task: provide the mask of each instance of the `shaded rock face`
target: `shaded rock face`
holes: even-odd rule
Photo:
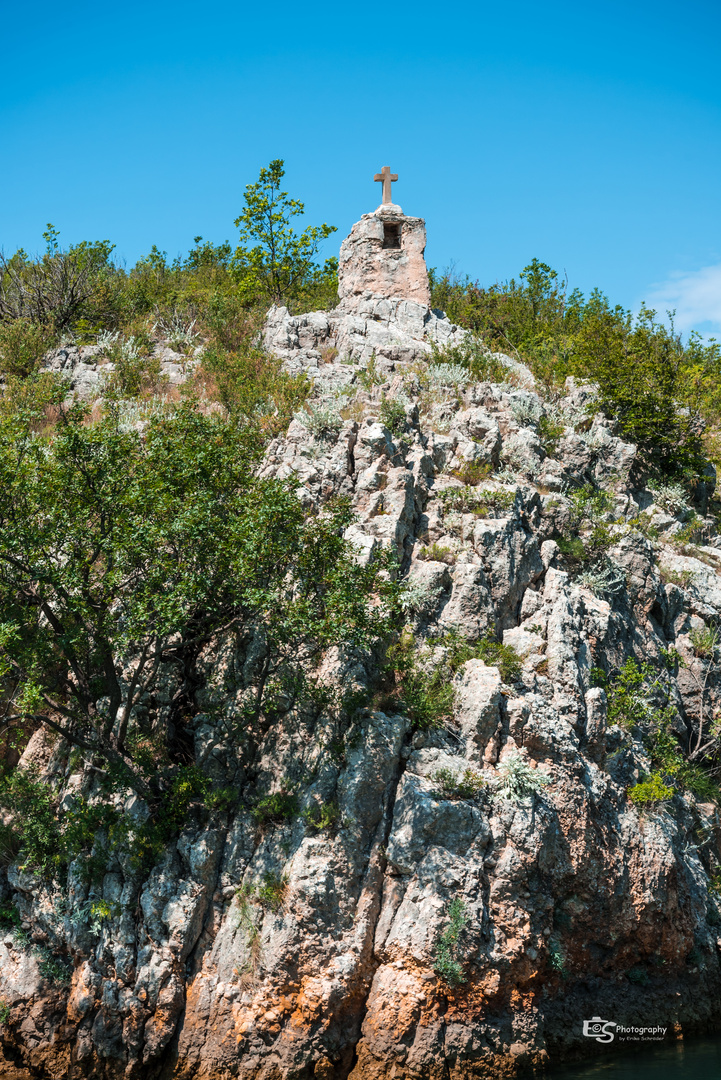
[[[402,299],[411,300],[423,306],[430,306],[430,294],[427,270],[424,257],[426,242],[425,222],[419,218],[407,217],[396,204],[386,204],[379,207],[375,212],[364,215],[341,245],[338,274],[341,306],[345,312],[355,311],[367,299]]]
[[[294,367],[310,371],[320,403],[339,412],[335,428],[315,437],[298,418],[267,448],[264,475],[296,477],[304,503],[317,507],[338,494],[352,498],[358,517],[348,534],[362,560],[380,548],[393,548],[410,583],[409,617],[420,649],[450,630],[471,642],[492,631],[523,657],[521,677],[506,684],[498,667],[472,658],[456,674],[453,719],[425,730],[391,708],[370,708],[353,716],[290,717],[266,731],[230,738],[226,720],[238,714],[229,674],[252,663],[252,644],[233,641],[197,659],[193,736],[196,761],[216,780],[240,793],[240,810],[191,820],[148,875],[118,861],[92,893],[72,867],[66,893],[13,865],[3,873],[1,900],[13,900],[33,941],[72,964],[71,985],[52,982],[42,955],[8,934],[0,942],[0,998],[10,1011],[0,1035],[8,1076],[196,1080],[495,1078],[595,1050],[582,1024],[594,1015],[623,1024],[657,1024],[682,1033],[719,1021],[719,916],[708,886],[721,854],[721,827],[715,807],[678,794],[665,810],[639,813],[625,792],[651,764],[639,734],[608,725],[606,692],[591,683],[594,666],[618,667],[629,656],[661,663],[662,649],[676,648],[686,663],[671,683],[682,721],[719,705],[715,680],[704,683],[690,634],[721,613],[721,558],[712,544],[682,555],[669,545],[673,522],[654,545],[632,525],[650,499],[627,482],[636,454],[599,415],[588,433],[587,396],[571,383],[558,409],[567,425],[555,459],[546,454],[534,426],[518,418],[548,408],[532,391],[484,383],[453,387],[444,398],[419,389],[417,364],[386,351],[377,384],[362,383],[363,369],[339,355],[313,365],[312,349],[336,317],[323,312],[292,319],[277,308],[268,319],[267,340]],[[615,540],[608,553],[626,576],[612,603],[596,596],[562,569],[553,534],[563,530],[569,509],[566,486],[605,479],[617,475]],[[515,801],[449,794],[438,775],[483,777],[489,790],[518,755],[541,778],[538,793]],[[24,754],[64,791],[81,790],[91,799],[96,781],[38,733]],[[470,463],[489,467],[482,487],[497,494],[497,510],[449,510],[448,494]],[[298,791],[299,812],[286,820],[259,822],[250,809],[259,792]],[[388,307],[386,331],[424,351],[427,342],[403,320],[425,310],[406,301]],[[330,656],[325,663],[344,685],[364,685],[374,674],[361,657]],[[455,911],[463,913],[456,980],[442,974],[443,943]],[[380,422],[383,396],[405,401],[406,423],[400,436]],[[94,898],[113,906],[99,926],[71,916]],[[323,803],[338,808],[332,827],[316,829],[302,813]],[[125,812],[142,815],[143,806],[130,797]]]

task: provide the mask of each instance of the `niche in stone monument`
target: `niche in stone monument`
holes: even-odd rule
[[[383,243],[382,245],[384,249],[401,249],[401,236],[402,224],[397,222],[383,222]]]

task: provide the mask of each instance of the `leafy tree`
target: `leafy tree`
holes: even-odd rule
[[[246,207],[234,223],[240,230],[240,245],[235,252],[233,263],[241,287],[249,293],[262,292],[274,302],[278,302],[324,272],[314,262],[320,243],[336,230],[333,225],[310,226],[298,235],[291,226],[291,219],[304,213],[304,203],[289,197],[287,192],[279,189],[284,174],[283,159],[276,159],[260,171],[258,183],[247,185],[244,197]]]
[[[34,435],[29,415],[0,418],[0,668],[4,705],[3,728],[40,722],[89,755],[98,755],[147,799],[166,789],[175,775],[173,730],[193,703],[186,676],[202,647],[232,632],[252,644],[256,674],[246,690],[246,724],[266,723],[294,706],[303,690],[303,668],[331,645],[369,645],[387,631],[388,606],[377,602],[378,593],[392,589],[378,578],[379,566],[358,567],[341,535],[353,516],[344,502],[314,516],[303,510],[291,483],[258,479],[253,472],[255,445],[251,429],[204,414],[189,400],[170,417],[151,421],[143,436],[123,424],[117,408],[92,427],[79,406],[62,412],[52,440]],[[144,717],[143,707],[168,672],[176,671],[176,693],[161,731]],[[155,759],[146,763],[135,750],[143,742],[158,747]]]
[[[111,272],[110,255],[114,246],[108,241],[84,242],[64,252],[59,246],[57,230],[49,223],[43,236],[47,246],[43,257],[33,260],[21,249],[8,259],[0,253],[0,320],[6,321],[22,319],[39,326],[51,327],[57,334],[69,328],[81,317],[103,272]]]
[[[622,432],[637,444],[648,462],[666,474],[695,474],[704,467],[700,437],[701,426],[697,412],[685,406],[689,382],[688,359],[681,339],[655,320],[655,312],[644,307],[636,321],[618,319],[615,313],[606,308],[586,313],[578,332],[573,351],[573,367],[578,373],[591,378],[599,385],[601,406],[619,421]]]

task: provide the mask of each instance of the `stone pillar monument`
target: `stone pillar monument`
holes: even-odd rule
[[[391,184],[399,178],[385,165],[383,169],[374,179],[383,183],[383,201],[376,211],[364,215],[353,227],[341,246],[338,271],[340,308],[348,312],[357,311],[365,301],[379,299],[400,299],[414,301],[426,307],[430,306],[430,294],[424,253],[426,242],[425,220],[404,215],[400,206],[392,202]]]

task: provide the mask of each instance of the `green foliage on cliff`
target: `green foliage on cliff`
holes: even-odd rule
[[[155,797],[173,783],[173,746],[160,731],[143,730],[142,705],[162,678],[180,678],[201,648],[229,633],[252,635],[257,653],[256,672],[245,697],[244,723],[257,726],[293,707],[304,685],[304,669],[330,645],[367,647],[388,632],[392,585],[379,577],[380,561],[364,569],[354,559],[342,533],[353,517],[347,503],[341,501],[314,515],[303,510],[291,483],[258,479],[253,470],[257,440],[253,427],[204,413],[191,399],[166,416],[151,417],[142,436],[124,424],[120,410],[110,407],[100,421],[89,425],[85,408],[61,410],[55,431],[49,439],[34,433],[32,411],[0,421],[0,676],[10,704],[3,726],[42,723],[87,754],[98,754],[147,797]],[[176,730],[187,707],[181,688],[168,725]],[[139,748],[145,743],[154,749],[144,760]]]
[[[448,923],[439,936],[436,946],[436,957],[434,969],[441,979],[451,987],[455,988],[465,983],[466,978],[461,960],[460,945],[460,938],[468,922],[468,915],[466,907],[460,899],[456,898],[450,902],[448,910]]]
[[[457,323],[473,331],[492,350],[507,353],[529,365],[536,377],[550,389],[559,388],[569,374],[598,385],[600,407],[618,422],[620,431],[628,440],[636,443],[649,466],[664,475],[694,478],[704,469],[705,453],[712,445],[704,446],[703,429],[707,428],[706,444],[713,444],[721,416],[721,348],[714,342],[704,343],[697,334],[685,341],[670,327],[658,321],[655,312],[644,307],[636,317],[618,305],[613,306],[598,288],[586,298],[577,290],[568,293],[567,284],[546,264],[534,259],[516,279],[487,286],[447,275],[432,274],[432,302]]]

